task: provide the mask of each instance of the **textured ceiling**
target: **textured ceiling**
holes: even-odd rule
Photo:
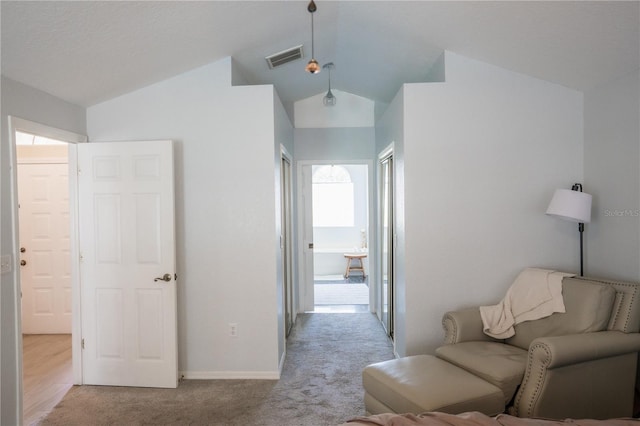
[[[284,102],[292,102],[325,91],[327,82],[325,73],[313,76],[302,71],[310,53],[310,18],[306,8],[307,1],[85,1],[3,1],[1,5],[1,55],[3,75],[79,105],[88,106],[231,55],[247,79],[254,84],[273,83]],[[333,61],[332,84],[333,88],[388,103],[402,83],[424,81],[431,66],[444,49],[579,90],[587,90],[601,83],[638,68],[640,63],[640,10],[638,1],[605,2],[593,1],[470,2],[450,1],[316,1],[319,10],[314,14],[316,34],[315,53],[320,64]],[[304,44],[306,58],[269,71],[264,57],[299,44]]]

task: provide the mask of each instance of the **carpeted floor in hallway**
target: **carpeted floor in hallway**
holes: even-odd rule
[[[368,313],[346,314],[327,314],[308,313],[299,315],[287,343],[287,355],[281,379],[277,381],[261,380],[183,380],[177,389],[159,389],[94,386],[75,386],[43,421],[41,425],[214,425],[317,426],[340,424],[353,417],[364,414],[363,391],[361,381],[361,371],[368,364],[393,358],[393,348],[375,315]]]

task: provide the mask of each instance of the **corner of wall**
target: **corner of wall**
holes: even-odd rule
[[[248,81],[245,77],[242,68],[236,60],[232,57],[227,57],[230,62],[231,72],[230,78],[231,76],[231,80],[230,82],[231,86],[235,86],[248,85]]]
[[[446,55],[444,50],[443,52],[434,62],[427,74],[427,82],[446,82]]]

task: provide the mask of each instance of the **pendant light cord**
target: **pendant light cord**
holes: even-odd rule
[[[312,43],[311,50],[311,57],[314,58],[315,58],[314,49],[314,15],[315,9],[311,9],[311,7],[309,7],[309,9],[311,16],[311,45]]]
[[[320,70],[319,64],[315,58],[314,21],[314,13],[317,9],[317,8],[313,0],[311,0],[308,5],[307,9],[311,16],[311,59],[305,68],[306,71],[312,74],[317,74]]]

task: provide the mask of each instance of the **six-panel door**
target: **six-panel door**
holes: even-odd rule
[[[173,153],[171,140],[146,142],[118,142],[82,144],[78,146],[79,194],[80,274],[82,301],[83,375],[85,384],[156,387],[177,387],[177,346],[176,305]]]

